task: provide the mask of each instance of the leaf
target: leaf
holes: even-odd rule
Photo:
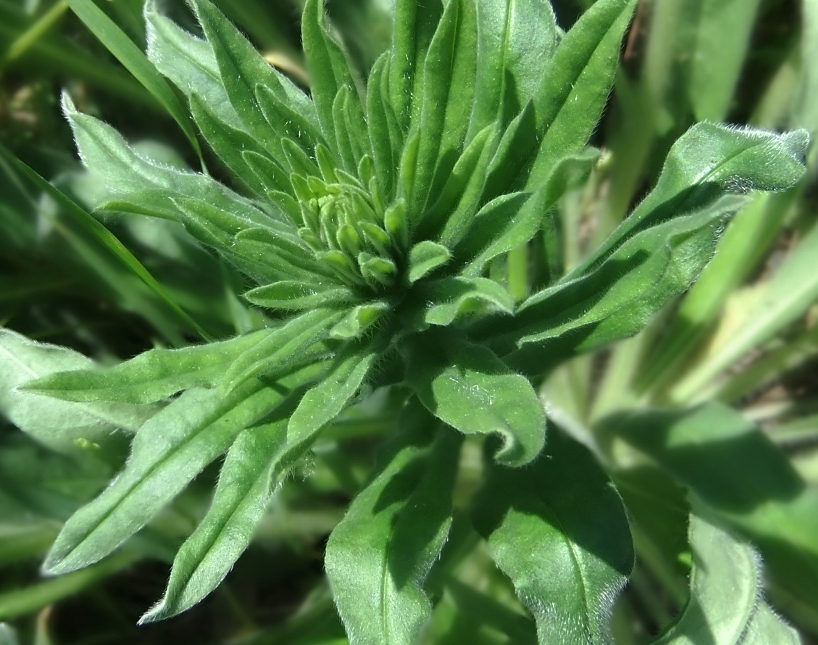
[[[459,337],[442,332],[430,332],[407,339],[405,347],[408,365],[406,379],[426,408],[438,418],[465,434],[484,434],[497,433],[502,437],[503,445],[496,455],[498,462],[508,466],[519,466],[530,462],[538,455],[545,442],[545,419],[542,407],[534,390],[525,378],[511,371],[493,354],[486,348],[463,341]]]
[[[415,102],[415,98],[420,96],[420,88],[423,82],[424,64],[429,47],[443,10],[443,4],[438,0],[430,0],[421,4],[413,0],[397,0],[395,4],[388,82],[389,103],[393,106],[400,130],[405,133],[408,129],[413,113],[420,111],[420,102]]]
[[[365,343],[353,343],[340,352],[321,381],[306,393],[291,416],[287,430],[287,444],[296,450],[313,439],[320,430],[342,412],[355,395],[378,358],[380,350],[376,341]]]
[[[72,10],[102,43],[163,106],[181,127],[197,154],[201,159],[201,151],[190,118],[171,88],[144,54],[112,20],[90,0],[66,0]]]
[[[244,294],[244,298],[256,305],[275,309],[290,310],[300,310],[318,307],[330,308],[348,305],[355,302],[359,299],[353,291],[347,288],[336,288],[318,283],[307,283],[295,281],[280,281],[273,284],[258,287]]]
[[[393,194],[395,178],[394,174],[399,162],[402,139],[398,130],[397,122],[392,106],[388,101],[387,92],[384,86],[388,83],[389,55],[386,51],[374,64],[368,80],[366,102],[368,131],[377,181],[384,195],[390,196]]]
[[[690,544],[693,557],[693,565],[690,577],[690,598],[682,614],[662,636],[653,642],[657,645],[691,645],[704,642],[746,644],[776,643],[797,645],[800,641],[797,633],[778,618],[761,598],[761,575],[759,558],[751,547],[736,540],[728,534],[693,514],[690,519]]]
[[[536,0],[517,0],[505,3],[498,3],[491,0],[477,0],[477,29],[478,33],[474,103],[469,126],[468,141],[481,129],[497,120],[505,123],[504,115],[515,115],[536,95],[559,40],[555,16],[549,3]]]
[[[451,253],[447,247],[429,240],[424,240],[414,245],[410,251],[409,258],[408,278],[410,283],[414,283],[448,262],[451,257]]]
[[[814,227],[778,268],[774,276],[763,288],[763,294],[757,304],[745,314],[740,326],[723,345],[719,346],[716,351],[698,364],[695,369],[672,389],[672,398],[682,401],[694,397],[710,380],[750,351],[769,340],[807,312],[818,300],[818,275],[815,270],[815,258],[818,251],[818,225]]]
[[[25,391],[22,387],[32,381],[54,373],[87,369],[93,366],[92,360],[70,349],[34,342],[10,330],[0,328],[0,412],[22,430],[58,452],[79,453],[77,442],[106,443],[117,428],[134,433],[158,410],[152,406],[137,406],[126,403],[76,402],[60,401]]]
[[[499,320],[487,327],[494,332],[491,342],[510,364],[526,372],[540,373],[562,357],[577,351],[584,351],[637,333],[663,304],[689,286],[712,256],[718,234],[726,221],[744,202],[741,198],[729,196],[711,207],[641,232],[630,239],[594,271],[576,279],[547,288],[522,303],[512,320]],[[514,351],[511,341],[520,349]]]
[[[23,390],[67,401],[87,402],[100,401],[116,401],[132,403],[151,403],[168,397],[180,391],[194,387],[214,387],[222,378],[227,367],[234,359],[272,334],[274,330],[262,330],[229,340],[178,349],[152,349],[110,368],[78,367],[68,371],[58,371],[25,383]]]
[[[317,123],[315,107],[308,97],[290,81],[269,65],[250,42],[246,40],[213,4],[207,0],[195,0],[193,6],[206,37],[212,49],[220,71],[220,77],[231,103],[248,132],[280,163],[284,161],[279,142],[281,132],[277,132],[267,121],[256,97],[256,87],[260,85],[266,87],[284,103],[288,103],[304,118]]]
[[[199,95],[202,101],[217,118],[235,129],[243,129],[243,123],[230,102],[221,79],[218,64],[209,43],[186,32],[173,22],[156,11],[156,0],[149,0],[145,3],[144,12],[147,34],[147,52],[148,58],[158,71],[170,80],[190,99],[193,94]]]
[[[305,359],[309,360],[315,355],[309,351],[318,343],[326,337],[328,331],[339,319],[341,314],[321,309],[315,309],[290,319],[261,341],[248,348],[234,360],[224,374],[221,383],[221,388],[225,393],[239,387],[257,375],[274,370],[285,369],[295,362]]]
[[[534,463],[520,469],[510,469],[497,465],[490,466],[489,478],[476,503],[473,515],[474,526],[487,541],[494,561],[511,578],[518,596],[536,618],[539,643],[598,644],[610,642],[608,623],[616,596],[625,584],[635,561],[628,523],[621,500],[607,477],[586,449],[558,432],[551,432],[546,450]]]
[[[477,39],[475,10],[472,1],[454,0],[447,4],[425,57],[422,85],[418,97],[421,106],[417,123],[413,126],[419,134],[418,150],[415,162],[416,166],[409,202],[409,212],[421,213],[428,200],[434,200],[437,195],[431,194],[432,180],[440,159],[448,152],[458,153],[468,124],[468,115],[472,106],[474,91],[474,75]]]
[[[362,337],[375,324],[387,317],[391,309],[389,303],[382,301],[376,301],[356,306],[329,331],[330,338],[345,340]]]
[[[541,230],[549,212],[570,187],[583,182],[587,179],[599,157],[599,150],[588,148],[580,152],[568,154],[558,161],[541,188],[529,198],[529,193],[516,193],[496,198],[477,213],[466,236],[454,250],[459,260],[470,260],[463,270],[464,275],[476,276],[481,274],[489,261],[501,254],[506,253],[530,241]]]
[[[604,107],[618,67],[621,39],[628,25],[635,4],[634,0],[600,0],[586,11],[559,43],[534,98],[537,137],[526,142],[526,150],[521,150],[514,162],[507,167],[498,170],[499,177],[493,179],[492,184],[512,188],[511,183],[525,164],[533,162],[525,184],[525,190],[530,190],[546,178],[557,161],[565,155],[582,149],[595,128]]]
[[[344,519],[333,531],[327,544],[325,564],[339,611],[353,645],[391,645],[415,643],[433,608],[423,589],[423,583],[445,543],[451,522],[452,491],[457,467],[460,441],[456,433],[445,430],[415,400],[403,413],[401,433],[388,448],[389,455],[382,458],[377,473],[372,480],[354,499]]]
[[[135,437],[131,456],[125,468],[109,487],[94,500],[75,513],[66,523],[42,566],[49,574],[61,574],[84,567],[104,557],[142,527],[166,504],[179,494],[200,471],[226,451],[242,431],[270,414],[286,397],[288,387],[297,387],[313,374],[307,369],[305,374],[296,374],[282,382],[284,393],[255,379],[224,397],[214,396],[213,391],[196,388],[188,390],[144,424]]]
[[[710,403],[687,410],[674,411],[652,410],[614,415],[601,422],[598,436],[609,433],[619,437],[651,458],[689,489],[698,511],[741,533],[759,547],[767,566],[766,575],[810,607],[818,603],[818,492],[806,486],[785,455],[760,431],[736,412],[721,404]]]
[[[724,194],[745,194],[752,190],[779,191],[793,186],[804,173],[803,159],[809,139],[806,130],[799,130],[782,135],[750,128],[736,128],[710,123],[698,123],[689,129],[671,148],[656,186],[623,223],[610,235],[608,239],[566,277],[567,280],[580,275],[596,265],[637,232],[673,217],[704,207],[720,198]]]
[[[102,179],[115,197],[125,201],[133,198],[139,212],[170,219],[180,219],[178,210],[172,199],[188,199],[206,202],[212,208],[221,212],[223,218],[228,219],[238,228],[254,226],[263,227],[271,225],[275,222],[251,203],[207,176],[159,165],[133,150],[113,128],[90,116],[77,112],[68,95],[63,94],[63,109],[72,127],[80,155],[85,165]]]
[[[167,589],[161,601],[139,619],[139,624],[145,624],[177,615],[196,604],[217,587],[249,544],[256,526],[264,512],[282,472],[276,465],[275,455],[280,451],[286,432],[286,421],[281,421],[242,431],[228,451],[210,509],[195,531],[184,543],[175,557]]]
[[[415,310],[422,312],[422,320],[425,325],[447,326],[470,315],[477,315],[496,312],[511,314],[514,309],[514,300],[505,288],[495,281],[485,278],[452,277],[424,281],[415,287],[410,297],[415,301]]]
[[[306,0],[301,23],[302,31],[302,40],[311,81],[311,88],[322,132],[335,153],[339,152],[341,139],[348,131],[342,118],[338,118],[333,110],[338,97],[348,93],[349,102],[347,107],[353,133],[358,141],[368,140],[362,104],[359,99],[356,85],[343,51],[329,34],[324,24],[323,2],[316,0]],[[353,173],[357,167],[356,162],[348,170]]]

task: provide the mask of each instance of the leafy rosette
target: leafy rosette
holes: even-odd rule
[[[114,129],[63,101],[82,159],[111,191],[102,209],[175,220],[254,282],[243,298],[267,313],[268,326],[232,339],[172,350],[154,349],[109,369],[84,367],[52,373],[25,384],[25,391],[90,406],[105,402],[154,407],[136,432],[128,465],[107,489],[66,523],[44,566],[51,573],[74,571],[106,556],[142,527],[209,464],[227,453],[211,510],[176,556],[166,596],[143,620],[154,620],[182,612],[215,588],[247,545],[277,483],[307,454],[321,431],[364,391],[400,382],[409,388],[400,433],[328,542],[327,569],[341,616],[354,643],[413,643],[432,609],[422,585],[445,542],[451,520],[451,498],[462,434],[495,434],[501,439],[488,479],[490,491],[478,498],[474,524],[536,618],[542,643],[570,624],[562,642],[603,642],[610,607],[632,564],[630,537],[620,500],[592,457],[563,437],[546,443],[545,414],[531,381],[565,357],[635,334],[666,301],[688,288],[711,257],[720,231],[753,190],[781,190],[794,184],[803,172],[804,131],[783,135],[705,123],[696,125],[674,144],[655,188],[604,244],[566,276],[555,275],[534,295],[514,293],[505,278],[507,258],[541,234],[563,194],[589,177],[600,155],[587,145],[607,100],[635,0],[598,0],[566,34],[558,28],[550,5],[543,0],[397,1],[392,46],[374,64],[365,83],[350,69],[344,50],[328,29],[320,0],[306,0],[301,33],[310,77],[310,95],[272,67],[208,0],[191,1],[205,39],[189,34],[146,4],[150,62],[183,93],[200,134],[234,178],[233,190],[205,174],[165,166],[132,149]],[[531,549],[565,549],[591,530],[581,517],[606,520],[605,543],[550,559],[525,559],[518,537],[527,530]],[[556,578],[575,584],[570,594],[554,588]],[[370,620],[370,598],[378,598],[378,620]]]

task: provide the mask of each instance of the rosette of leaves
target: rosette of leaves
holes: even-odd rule
[[[107,210],[174,220],[245,274],[252,285],[243,298],[268,313],[269,326],[231,339],[171,350],[154,349],[109,369],[90,367],[81,360],[34,371],[14,384],[19,395],[72,402],[114,427],[143,409],[126,467],[108,488],[66,522],[43,567],[53,575],[79,569],[106,556],[142,527],[208,465],[226,454],[211,509],[177,554],[165,596],[142,620],[166,618],[187,609],[215,589],[247,545],[277,484],[307,454],[319,435],[350,403],[375,388],[399,385],[406,394],[400,427],[327,545],[326,567],[341,618],[353,643],[415,643],[433,610],[424,583],[448,537],[462,435],[498,435],[500,444],[485,467],[485,486],[472,503],[473,524],[536,621],[539,642],[605,643],[611,607],[633,564],[631,537],[620,498],[589,452],[565,436],[549,433],[535,380],[564,358],[635,334],[663,304],[689,287],[711,257],[721,229],[754,190],[785,190],[801,177],[807,138],[803,130],[783,135],[701,122],[676,141],[654,188],[620,227],[569,274],[539,277],[539,291],[528,297],[506,279],[510,258],[544,230],[554,235],[552,214],[563,193],[587,179],[600,155],[587,144],[605,107],[634,0],[598,0],[566,34],[546,0],[397,0],[391,48],[377,59],[365,82],[351,71],[343,48],[328,29],[320,0],[307,0],[302,21],[303,44],[311,81],[309,94],[272,68],[208,0],[191,0],[204,39],[185,32],[146,3],[149,59],[184,95],[201,136],[235,179],[234,190],[201,173],[163,166],[131,148],[112,127],[76,110],[67,95],[63,104],[83,160],[109,187]],[[3,347],[30,356],[37,348],[7,334]]]

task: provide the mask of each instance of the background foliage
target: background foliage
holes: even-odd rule
[[[807,174],[787,192],[753,196],[730,224],[699,282],[629,341],[566,361],[550,373],[539,392],[550,420],[591,452],[550,432],[547,455],[570,454],[575,471],[534,473],[544,490],[594,468],[591,454],[614,481],[628,510],[637,564],[610,614],[616,643],[649,643],[678,617],[678,623],[657,642],[697,642],[695,625],[720,623],[713,642],[748,642],[775,620],[758,593],[762,580],[771,605],[799,629],[805,642],[818,636],[818,503],[815,303],[818,298],[815,147],[810,149]],[[260,327],[263,316],[236,296],[248,286],[236,271],[197,244],[173,221],[104,215],[105,229],[14,165],[16,155],[89,210],[107,197],[75,158],[73,139],[58,106],[59,89],[67,88],[81,110],[112,124],[144,153],[171,166],[208,167],[214,176],[230,183],[229,169],[197,142],[175,90],[161,84],[86,2],[0,1],[0,136],[0,323],[29,338],[71,348],[109,365],[153,347],[183,346],[203,333],[218,339]],[[210,467],[121,550],[90,567],[55,578],[40,578],[39,565],[67,517],[101,491],[128,454],[128,439],[87,441],[107,435],[109,414],[140,426],[139,409],[57,406],[38,443],[16,429],[38,416],[36,410],[7,396],[0,406],[11,422],[0,428],[0,621],[0,641],[32,643],[153,642],[346,643],[323,573],[324,542],[376,465],[375,448],[395,427],[395,402],[381,396],[351,409],[323,435],[311,461],[282,483],[262,518],[250,548],[215,594],[172,621],[136,628],[136,620],[164,591],[169,562],[207,512],[219,469]],[[656,0],[639,4],[625,43],[612,98],[591,142],[604,152],[591,173],[575,180],[535,243],[511,251],[492,271],[518,302],[565,272],[577,271],[655,183],[672,143],[696,121],[724,121],[782,131],[804,126],[815,138],[818,128],[818,6],[814,0]],[[440,574],[426,581],[436,605],[426,638],[432,643],[534,643],[543,616],[529,616],[487,551],[515,582],[528,568],[516,558],[503,559],[502,545],[535,533],[531,515],[504,514],[509,498],[483,500],[484,515],[468,519],[464,513],[481,477],[488,476],[496,490],[521,491],[517,473],[484,466],[478,442],[464,443],[455,493],[455,515]],[[308,80],[299,42],[299,2],[218,2],[269,60],[301,84]],[[391,40],[391,6],[376,0],[334,0],[326,9],[363,77]],[[141,0],[98,3],[140,50],[147,47]],[[591,2],[554,2],[559,26],[567,30]],[[89,359],[68,350],[51,354],[50,370],[83,368]],[[196,23],[181,3],[166,3],[161,10],[193,31]],[[601,554],[618,535],[608,522],[596,534],[608,542],[590,550]],[[397,454],[404,460],[436,458],[411,444]],[[0,361],[2,389],[14,388],[14,371]],[[361,494],[352,509],[368,517],[371,501]],[[76,427],[77,435],[53,439],[59,427]],[[333,539],[342,552],[346,533],[342,522]],[[4,331],[0,352],[20,339]],[[163,287],[139,275],[141,262]],[[722,610],[735,619],[721,624]]]

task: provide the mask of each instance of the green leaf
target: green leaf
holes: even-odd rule
[[[699,391],[712,379],[751,350],[763,344],[807,312],[818,300],[818,274],[815,270],[815,258],[818,251],[818,225],[814,227],[779,267],[771,280],[763,287],[764,291],[757,305],[747,312],[739,328],[711,355],[697,365],[696,369],[673,388],[671,396],[676,400],[683,401],[696,397]]]
[[[111,19],[90,0],[66,0],[74,12],[102,43],[145,87],[163,106],[181,127],[197,154],[201,157],[201,152],[189,115],[181,104],[171,88],[145,55]]]
[[[321,128],[325,138],[330,144],[334,152],[340,152],[342,137],[354,133],[357,143],[367,142],[366,149],[368,153],[368,140],[362,104],[359,99],[357,87],[343,51],[328,32],[324,24],[324,5],[320,0],[306,0],[301,23],[302,31],[302,40],[311,80],[311,88]],[[353,129],[350,133],[343,119],[334,113],[338,109],[344,108],[343,103],[335,108],[338,97],[343,96],[347,91],[349,100],[346,107]],[[357,160],[347,170],[354,173],[357,168]]]
[[[406,340],[407,381],[427,409],[441,420],[466,434],[500,434],[504,444],[495,456],[498,462],[508,466],[520,466],[533,460],[539,453],[545,443],[545,419],[542,407],[533,388],[525,378],[511,371],[488,349],[462,340],[457,336],[442,332],[428,332]]]
[[[245,39],[214,5],[207,0],[195,0],[193,6],[219,67],[221,80],[232,105],[248,132],[280,162],[284,161],[279,141],[282,133],[270,125],[257,101],[256,87],[260,85],[266,87],[283,102],[287,103],[305,119],[317,123],[315,107],[308,97],[290,81],[269,65],[250,42]]]
[[[595,270],[579,278],[547,288],[524,301],[511,321],[499,320],[488,328],[495,333],[491,341],[510,364],[527,372],[540,373],[560,358],[577,351],[585,351],[636,333],[662,305],[689,286],[712,256],[718,235],[727,220],[743,203],[742,198],[728,196],[703,211],[680,217],[635,235]],[[511,341],[519,348],[515,353]]]
[[[425,325],[447,326],[459,320],[472,316],[497,312],[511,314],[514,309],[514,300],[505,288],[495,281],[485,278],[452,277],[424,281],[415,287],[410,297],[415,303],[416,311],[422,312],[422,320]]]
[[[256,288],[244,294],[244,298],[256,305],[275,309],[290,310],[296,310],[311,309],[316,307],[333,308],[343,307],[357,301],[358,297],[352,290],[345,288],[335,288],[331,285],[325,285],[318,283],[308,283],[293,281],[280,281],[275,283]]]
[[[339,354],[319,383],[306,393],[291,416],[287,430],[287,443],[294,450],[313,440],[316,434],[327,424],[343,411],[356,394],[378,358],[380,349],[376,340],[366,343],[354,343],[347,346]]]
[[[160,165],[141,155],[129,146],[113,128],[90,116],[77,112],[68,95],[63,94],[63,108],[72,127],[80,154],[86,166],[102,179],[115,198],[125,202],[133,197],[137,211],[163,218],[180,219],[178,210],[172,199],[188,199],[206,202],[212,208],[221,212],[223,218],[232,222],[235,227],[268,226],[275,223],[272,219],[246,200],[207,176]]]
[[[548,213],[569,188],[585,181],[590,174],[599,157],[599,150],[588,148],[580,152],[568,154],[558,161],[541,188],[529,198],[528,193],[515,193],[497,198],[482,208],[476,215],[466,236],[454,250],[459,260],[470,260],[463,270],[464,275],[476,276],[481,274],[491,259],[521,246],[531,240],[544,225]]]
[[[408,278],[410,283],[414,283],[448,262],[451,257],[451,253],[447,247],[429,240],[424,240],[414,245],[410,251],[409,258]]]
[[[409,213],[421,213],[428,200],[434,200],[436,195],[431,194],[432,180],[440,158],[450,151],[458,153],[468,124],[468,115],[471,110],[474,91],[474,82],[477,34],[475,10],[472,1],[454,0],[447,4],[425,57],[423,82],[418,99],[421,105],[419,117],[413,128],[419,133],[419,140],[415,171],[409,199]]]
[[[439,0],[430,0],[421,4],[413,0],[396,0],[388,80],[388,101],[393,107],[401,132],[407,132],[413,114],[420,111],[420,102],[414,99],[421,96],[420,91],[423,82],[424,64],[428,49],[443,11],[443,3]]]
[[[494,561],[511,578],[518,596],[535,617],[540,643],[599,644],[610,642],[608,622],[618,592],[624,587],[633,565],[634,555],[628,523],[621,500],[612,484],[588,451],[559,432],[552,432],[545,452],[529,467],[511,469],[492,464],[487,484],[478,498],[473,515],[474,526],[487,541]]]
[[[783,135],[749,128],[736,128],[710,123],[697,123],[677,140],[669,152],[660,177],[655,187],[626,220],[612,233],[608,239],[566,277],[568,279],[580,275],[596,265],[637,232],[668,219],[714,202],[723,194],[745,194],[752,190],[779,191],[793,186],[804,173],[803,159],[809,139],[806,130],[794,131]]]
[[[156,12],[156,0],[149,0],[145,3],[144,14],[146,23],[148,48],[147,53],[149,59],[159,72],[169,79],[190,99],[193,94],[199,95],[202,101],[217,118],[235,129],[242,129],[244,125],[230,102],[221,80],[218,64],[209,43],[190,34],[179,27],[172,21]]]
[[[294,362],[306,359],[310,360],[314,355],[316,345],[326,338],[328,331],[339,319],[341,314],[321,309],[316,309],[291,319],[235,358],[222,377],[221,389],[226,392],[239,387],[257,375],[274,370],[285,369]]]
[[[502,4],[491,0],[477,0],[478,39],[474,105],[469,126],[469,140],[481,129],[497,120],[506,123],[504,116],[517,114],[538,92],[547,68],[559,41],[559,36],[554,13],[549,3],[538,0],[516,0]]]
[[[766,575],[810,607],[818,604],[818,492],[806,486],[784,453],[761,432],[738,413],[718,403],[712,403],[687,410],[675,411],[652,410],[614,415],[602,422],[598,433],[612,433],[649,456],[690,490],[695,507],[701,513],[731,527],[753,541],[759,548],[766,562]]]
[[[329,337],[341,340],[346,340],[362,337],[376,323],[384,319],[392,308],[388,302],[376,301],[356,306],[330,330]]]
[[[389,196],[393,195],[395,180],[395,172],[399,163],[402,138],[392,106],[388,101],[388,90],[385,86],[388,82],[389,61],[388,53],[384,53],[373,66],[368,80],[366,100],[368,130],[377,180],[384,195]]]
[[[403,414],[401,433],[388,448],[388,457],[384,457],[374,478],[354,499],[344,519],[333,531],[327,544],[325,565],[333,590],[337,607],[354,645],[394,645],[415,643],[432,610],[431,604],[423,589],[423,583],[445,543],[451,522],[452,491],[458,462],[457,454],[460,444],[457,434],[444,429],[413,399]]]
[[[263,330],[225,341],[178,349],[152,349],[114,367],[106,368],[78,366],[69,371],[58,371],[25,383],[23,390],[67,401],[85,402],[102,401],[116,401],[132,403],[151,403],[168,397],[180,391],[193,387],[214,387],[222,378],[227,368],[234,359],[272,334],[274,330]]]
[[[142,527],[167,503],[177,496],[201,470],[225,452],[242,431],[270,414],[286,397],[286,387],[298,386],[313,374],[308,369],[306,375],[297,374],[281,382],[282,388],[266,387],[261,381],[253,380],[222,398],[214,395],[213,391],[196,388],[188,390],[144,424],[135,437],[131,456],[124,470],[102,494],[74,514],[65,525],[43,564],[44,570],[52,574],[66,573],[86,566],[104,557]]]
[[[152,406],[137,406],[126,403],[78,402],[60,401],[23,390],[26,384],[54,373],[88,369],[94,365],[91,359],[66,348],[34,342],[10,330],[0,328],[0,412],[19,428],[55,450],[72,453],[79,452],[78,442],[105,443],[117,429],[135,433],[157,410]]]
[[[705,642],[747,644],[775,643],[796,645],[801,642],[796,632],[779,619],[761,598],[760,561],[752,548],[737,541],[724,531],[693,515],[690,520],[690,544],[693,557],[693,565],[690,577],[690,598],[682,614],[662,636],[653,642],[657,645],[692,645]]]
[[[161,601],[138,621],[143,624],[175,616],[196,604],[217,587],[249,544],[256,526],[263,514],[282,473],[275,458],[281,449],[286,433],[286,421],[281,421],[242,431],[228,451],[210,509],[195,531],[183,544],[175,558],[166,591]]]
[[[634,0],[600,0],[584,13],[559,44],[534,99],[537,133],[543,133],[526,184],[528,190],[537,185],[548,175],[556,162],[565,155],[583,148],[596,127],[617,71],[622,37],[629,23],[635,4]],[[509,169],[519,168],[519,162]],[[527,155],[520,155],[520,159],[526,159]]]

